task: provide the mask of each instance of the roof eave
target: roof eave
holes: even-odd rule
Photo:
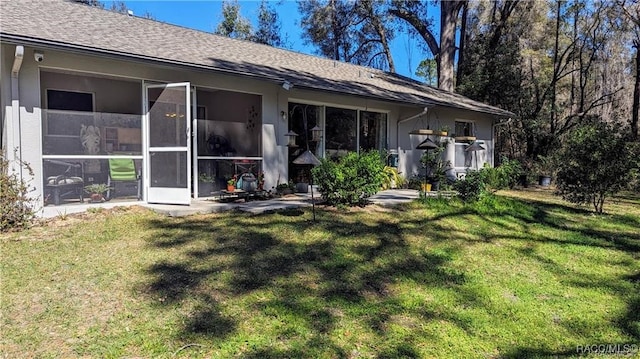
[[[68,51],[74,53],[86,55],[99,55],[103,57],[120,60],[132,60],[136,62],[148,64],[151,63],[159,65],[201,70],[202,71],[211,71],[220,73],[237,75],[265,80],[276,83],[284,81],[284,78],[259,75],[209,66],[197,64],[147,56],[129,53],[90,47],[77,45],[66,43],[27,37],[3,33],[0,33],[0,42],[11,44],[36,46],[45,49]]]

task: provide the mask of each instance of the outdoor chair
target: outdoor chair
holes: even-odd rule
[[[107,192],[107,201],[116,196],[116,185],[119,183],[135,183],[137,188],[137,199],[142,200],[141,190],[142,192],[141,183],[141,175],[136,170],[135,164],[133,159],[111,158],[113,159],[109,159],[109,171],[108,182],[107,184],[109,188]]]
[[[60,174],[47,177],[45,185],[45,202],[52,200],[55,206],[60,205],[62,199],[67,198],[78,198],[80,202],[83,202],[84,186],[83,171],[83,167],[81,163],[73,163],[56,160],[45,160],[45,166],[51,172]]]

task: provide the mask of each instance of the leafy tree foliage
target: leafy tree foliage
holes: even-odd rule
[[[408,23],[424,40],[437,62],[438,82],[438,87],[445,90],[450,91],[454,91],[454,74],[455,56],[457,48],[455,43],[459,20],[461,11],[464,12],[468,2],[467,0],[440,0],[440,13],[439,42],[437,41],[432,28],[433,24],[433,20],[428,16],[428,3],[425,1],[414,1],[392,0],[392,6],[389,12]],[[462,25],[464,27],[465,16],[462,16]],[[462,42],[460,47],[464,47]]]
[[[437,86],[437,63],[435,59],[431,58],[427,59],[421,61],[416,70],[415,75],[416,75],[425,79],[425,83],[432,86]]]
[[[554,154],[559,149],[566,134],[590,116],[599,116],[606,122],[612,122],[616,118],[631,118],[631,76],[621,74],[632,72],[630,28],[626,26],[620,8],[611,2],[575,0],[570,1],[552,0],[544,2],[516,2],[507,0],[473,2],[469,6],[464,36],[465,45],[459,66],[457,90],[472,98],[513,111],[520,116],[505,126],[497,127],[496,155],[522,159],[524,163],[531,164],[536,159]]]
[[[258,16],[258,27],[252,39],[255,42],[276,47],[285,46],[280,34],[281,26],[277,13],[274,9],[267,5],[267,1],[263,0],[260,4]]]
[[[630,28],[633,33],[632,46],[635,50],[635,68],[633,94],[633,100],[630,126],[632,139],[637,140],[640,136],[639,128],[640,106],[640,2],[637,0],[629,1],[623,0],[619,0],[615,3],[622,12],[622,17],[628,20],[628,23],[621,22],[621,28]]]
[[[387,69],[395,73],[395,68],[388,41],[393,38],[392,21],[385,9],[385,2],[381,0],[362,0],[358,1],[338,0],[300,0],[297,5],[302,17],[303,37],[307,43],[314,44],[318,49],[318,54],[336,60]]]
[[[250,22],[240,14],[240,6],[237,0],[231,1],[223,1],[222,8],[222,13],[223,19],[214,32],[219,35],[245,40],[251,40],[253,37],[253,31]]]
[[[627,140],[615,130],[613,125],[603,122],[598,118],[591,118],[581,124],[570,133],[560,152],[560,158],[557,176],[557,193],[570,202],[592,204],[597,213],[602,213],[605,198],[614,194],[625,187],[628,181],[632,168],[637,167],[637,154],[633,155],[631,149],[627,144]]]

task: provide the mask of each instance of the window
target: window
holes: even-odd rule
[[[311,176],[310,167],[306,165],[297,165],[292,162],[309,147],[309,150],[318,157],[320,157],[321,142],[313,141],[312,133],[311,129],[317,125],[320,125],[321,107],[313,105],[297,103],[289,103],[288,109],[289,129],[297,134],[295,147],[288,147],[289,167],[289,178],[298,183],[309,183]]]
[[[456,137],[475,137],[474,124],[473,122],[463,121],[456,121],[455,124],[455,132],[454,132]]]
[[[46,130],[45,134],[50,135],[73,136],[77,136],[82,125],[88,126],[93,124],[93,117],[91,113],[93,110],[93,94],[89,93],[47,89],[46,93],[47,99],[47,109],[56,111],[47,111]],[[81,113],[82,112],[89,112],[89,114]]]
[[[331,157],[339,157],[345,155],[351,151],[357,151],[357,111],[354,110],[326,107],[325,146],[327,155]]]
[[[387,118],[386,114],[366,111],[362,111],[360,114],[360,130],[359,147],[363,150],[382,150],[387,149]]]

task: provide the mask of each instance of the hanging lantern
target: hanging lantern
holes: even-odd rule
[[[485,149],[478,141],[474,141],[473,143],[466,147],[464,151],[467,152],[473,152],[482,150],[486,150]]]
[[[319,126],[315,125],[311,130],[312,136],[312,141],[317,142],[319,142],[321,138],[322,130]]]
[[[285,138],[286,136],[288,139],[287,146],[290,147],[298,147],[296,144],[296,137],[299,135],[292,130],[289,131],[289,132],[285,134]]]
[[[439,147],[438,144],[437,144],[429,138],[427,138],[427,139],[423,141],[418,145],[417,144],[416,149],[429,150],[436,149]]]

